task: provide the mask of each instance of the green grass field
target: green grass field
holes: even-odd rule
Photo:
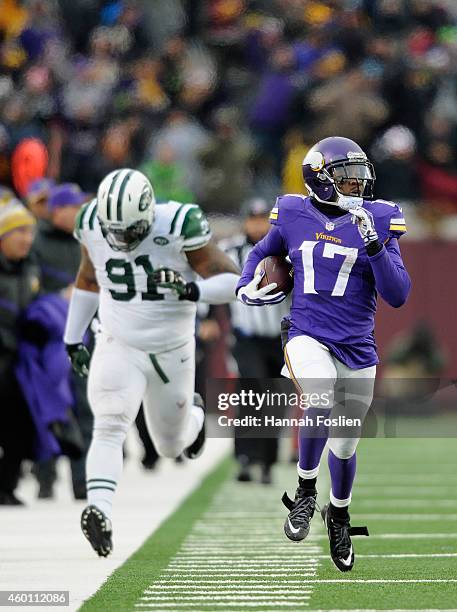
[[[287,541],[282,526],[287,512],[279,500],[285,487],[293,494],[296,478],[294,465],[277,466],[274,485],[240,484],[233,480],[234,467],[230,461],[224,462],[145,543],[140,550],[112,575],[101,589],[80,609],[84,612],[106,610],[115,611],[150,610],[166,612],[223,610],[227,612],[247,610],[267,612],[313,610],[457,610],[457,451],[455,439],[366,439],[359,444],[358,471],[351,512],[353,525],[368,525],[370,537],[354,538],[356,565],[350,574],[341,574],[331,563],[328,553],[328,542],[319,514],[315,515],[311,532],[307,540],[298,544]],[[319,484],[321,504],[327,501],[329,485],[327,468],[323,459]]]

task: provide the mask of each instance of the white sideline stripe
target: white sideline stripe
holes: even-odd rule
[[[199,563],[194,561],[181,564],[176,564],[175,567],[192,565],[200,567],[213,567],[218,564],[225,565],[235,564],[238,565],[266,564],[270,567],[278,566],[288,566],[289,562],[278,559],[222,560],[218,557],[213,560],[209,563]],[[357,554],[357,558],[438,558],[457,557],[457,553],[400,553],[396,554]],[[319,554],[309,559],[290,562],[290,565],[299,566],[316,564],[316,560],[329,558],[329,555]]]
[[[410,507],[430,507],[431,504],[435,507],[450,508],[457,508],[457,499],[434,500],[426,499],[409,499],[407,498],[403,499],[397,498],[395,499],[360,499],[353,502],[353,506],[360,507],[373,507],[377,508],[382,507],[397,507],[401,506]]]
[[[412,474],[402,473],[388,473],[383,472],[379,473],[365,473],[357,476],[357,483],[364,484],[380,480],[387,484],[396,485],[397,483],[412,483],[416,481],[422,484],[427,477],[433,478],[433,484],[436,485],[442,482],[453,484],[451,481],[457,481],[457,473],[440,474],[440,473],[425,475],[421,472]],[[454,467],[454,470],[457,466],[457,463]]]
[[[156,590],[146,590],[143,592],[147,595],[165,595],[167,590],[171,590],[175,595],[178,589],[182,589],[186,593],[190,593],[193,595],[201,594],[206,595],[218,595],[233,594],[235,589],[219,589],[215,590],[198,588],[194,589],[188,586],[175,586],[163,587],[156,587]],[[312,591],[313,590],[303,590],[297,587],[296,590],[290,589],[285,590],[272,587],[262,589],[256,588],[242,588],[242,594],[252,594],[256,593],[263,594],[268,594],[271,596],[296,594],[308,598]]]
[[[271,581],[264,579],[254,579],[254,577],[241,577],[237,579],[217,579],[216,581],[210,578],[200,579],[202,578],[188,578],[166,579],[160,579],[147,588],[152,589],[157,585],[188,585],[189,583],[194,584],[208,584],[208,586],[214,586],[215,582],[218,585],[255,585],[264,584],[267,586],[271,584]],[[289,579],[278,582],[277,584],[284,585],[306,585],[305,589],[309,581],[305,583],[300,579]]]
[[[402,583],[406,584],[427,583],[457,583],[457,579],[313,579],[305,581],[307,584],[316,583],[330,584],[335,583],[363,583],[378,584]]]
[[[247,574],[251,576],[269,576],[280,577],[284,576],[284,572],[280,573],[271,573],[270,570],[245,569],[243,570],[232,570],[230,575],[240,576],[244,576]],[[202,568],[204,569],[187,570],[187,574],[200,574],[205,575],[208,573],[207,568]],[[316,571],[312,572],[303,572],[299,571],[301,576],[306,577],[316,576]],[[214,570],[210,573],[215,576],[220,575],[218,574],[226,575],[226,571],[222,569],[218,570]],[[167,569],[164,571],[175,573],[175,571],[172,567],[171,569]]]
[[[220,560],[209,563],[205,560],[194,560],[177,562],[175,561],[170,563],[169,566],[174,568],[183,567],[213,567],[216,565],[238,565],[242,566],[247,565],[252,566],[253,563],[260,566],[265,565],[269,567],[276,566],[282,567],[291,566],[316,566],[316,558],[323,558],[323,556],[319,557],[315,557],[305,560],[299,560],[301,559],[287,561],[286,559],[266,560],[258,559],[244,560]]]
[[[443,513],[438,514],[436,513],[417,513],[413,514],[393,513],[375,513],[353,514],[351,512],[351,518],[358,520],[366,518],[394,520],[420,520],[424,519],[433,520],[441,520],[446,519],[453,520],[457,520],[457,513],[451,513],[447,514]],[[226,537],[218,539],[218,541],[230,540],[230,538]],[[271,515],[271,519],[278,519],[278,514]],[[190,536],[188,540],[199,540],[194,536]],[[275,539],[266,537],[264,541],[269,541]],[[208,538],[206,541],[215,541]],[[227,519],[228,517],[222,517]],[[261,541],[258,538],[257,541]],[[457,506],[457,499],[456,504]]]
[[[414,484],[405,484],[407,483],[395,486],[382,486],[382,494],[393,495],[398,494],[403,498],[405,494],[405,489],[411,490],[411,492],[425,496],[430,495],[431,493],[447,495],[450,494],[455,496],[455,484],[451,483],[447,486],[430,484],[428,487],[421,487]],[[380,491],[380,485],[367,485],[361,484],[356,486],[356,490],[359,495],[364,494],[371,494],[373,493],[379,495]]]
[[[222,595],[215,597],[210,595],[204,596],[183,594],[182,596],[174,594],[172,596],[162,595],[158,596],[156,595],[139,597],[143,601],[167,601],[174,602],[175,600],[198,601],[209,600],[213,601],[214,599],[219,600],[242,601],[252,601],[256,600],[262,602],[267,601],[271,598],[269,594],[257,595],[239,595],[233,592],[227,595]],[[278,600],[285,601],[300,601],[303,599],[309,599],[310,596],[302,596],[299,593],[295,596],[286,595],[277,597]],[[275,592],[275,597],[278,595]]]
[[[385,513],[376,513],[352,514],[351,512],[351,518],[355,520],[365,520],[369,521],[370,519],[377,520],[393,520],[398,521],[421,520],[457,520],[457,514],[453,513],[445,514],[439,514],[435,513],[431,514],[423,514],[419,513],[409,514]]]
[[[455,608],[451,609],[447,608],[447,609],[442,608],[438,609],[434,609],[426,608],[428,609],[418,608],[414,609],[408,608],[410,609],[383,609],[382,612],[415,612],[415,610],[422,612],[457,612]],[[365,609],[345,609],[344,612],[381,612],[377,609]],[[309,609],[309,612],[343,612],[339,609],[331,609],[333,610],[325,609]]]
[[[457,539],[457,533],[453,532],[445,533],[441,532],[433,533],[435,532],[424,533],[421,532],[417,533],[394,533],[370,534],[370,538],[385,539],[450,539]],[[315,534],[308,536],[307,540],[328,540],[328,536],[325,534]],[[286,544],[284,546],[284,550],[293,550],[293,544]],[[214,550],[218,552],[222,549],[218,548]],[[246,550],[252,550],[248,546]],[[281,545],[277,547],[279,549]]]
[[[259,607],[259,602],[252,602],[246,601],[241,603],[231,602],[212,602],[208,605],[227,608],[227,606],[234,607]],[[276,608],[285,607],[296,607],[296,602],[278,601],[267,601],[268,605]],[[164,604],[162,603],[136,603],[134,607],[153,608],[162,608]],[[205,605],[197,602],[195,603],[186,603],[188,602],[181,603],[173,602],[174,608],[181,607],[201,607]]]

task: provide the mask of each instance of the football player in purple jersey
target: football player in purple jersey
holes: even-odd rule
[[[289,256],[294,270],[294,284],[290,314],[283,324],[287,331],[283,374],[294,380],[295,385],[303,393],[317,392],[322,400],[307,410],[307,415],[315,417],[315,426],[300,427],[299,438],[298,487],[293,501],[285,494],[282,500],[290,511],[284,526],[288,538],[296,542],[307,537],[316,503],[316,484],[322,452],[327,442],[331,483],[330,500],[321,513],[328,532],[332,560],[340,571],[350,571],[355,563],[351,535],[369,534],[366,528],[351,528],[348,509],[356,470],[356,449],[360,435],[360,427],[346,436],[338,429],[320,426],[318,418],[333,415],[342,405],[337,399],[337,389],[344,389],[343,404],[353,417],[356,412],[362,422],[371,404],[378,358],[374,336],[374,319],[378,294],[394,308],[405,304],[411,283],[401,257],[398,241],[407,228],[401,208],[393,202],[372,199],[375,176],[374,168],[363,151],[354,141],[340,137],[330,137],[319,142],[310,149],[303,162],[303,176],[309,195],[289,194],[279,197],[270,214],[272,227],[266,237],[258,243],[250,253],[237,287],[237,298],[249,305],[261,306],[279,302],[286,296],[281,292],[275,292],[275,283],[259,289],[260,275],[255,273],[257,263],[269,255]]]

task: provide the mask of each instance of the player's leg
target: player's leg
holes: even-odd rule
[[[87,458],[86,468],[88,505],[83,512],[81,520],[84,533],[100,556],[107,556],[111,550],[111,518],[113,498],[121,475],[123,464],[123,445],[128,430],[136,417],[146,385],[146,377],[144,373],[143,353],[118,342],[108,334],[99,334],[92,359],[88,383],[88,398],[94,417],[93,435]]]
[[[286,365],[289,376],[293,379],[298,392],[313,399],[308,410],[302,414],[310,417],[311,423],[299,428],[299,460],[297,465],[298,483],[294,501],[290,500],[285,493],[283,501],[290,511],[284,526],[285,532],[288,538],[295,541],[303,540],[308,534],[310,521],[314,513],[315,503],[317,494],[316,483],[319,470],[321,456],[327,440],[328,433],[327,428],[319,423],[318,416],[328,417],[332,406],[333,388],[337,374],[333,360],[327,348],[314,339],[308,336],[298,336],[289,341],[284,349]]]
[[[171,458],[178,457],[184,450],[192,458],[197,455],[204,442],[204,412],[201,397],[194,393],[195,367],[195,341],[193,339],[183,346],[176,349],[155,355],[150,355],[150,364],[147,387],[144,397],[145,417],[149,432],[159,455]]]
[[[336,428],[330,428],[328,444],[329,450],[328,459],[331,481],[330,503],[322,510],[322,515],[327,528],[330,541],[331,556],[337,568],[343,571],[350,571],[354,563],[354,552],[350,536],[355,534],[368,535],[366,528],[351,528],[350,523],[349,508],[356,471],[356,448],[360,439],[361,425],[355,428],[348,437],[341,437],[342,432]],[[375,376],[376,370],[375,366],[358,370],[351,370],[336,360],[339,381],[342,385],[343,401],[338,401],[332,413],[332,417],[342,416],[353,419],[359,419],[362,424],[372,402]]]

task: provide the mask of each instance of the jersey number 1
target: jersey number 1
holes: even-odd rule
[[[331,294],[333,296],[343,296],[347,286],[351,270],[357,259],[358,253],[358,249],[341,246],[325,242],[322,256],[333,260],[335,255],[343,255],[344,259],[338,274],[337,279]],[[302,250],[302,259],[304,271],[304,294],[316,294],[314,279],[314,270],[313,251],[318,241],[304,241],[298,250]]]

